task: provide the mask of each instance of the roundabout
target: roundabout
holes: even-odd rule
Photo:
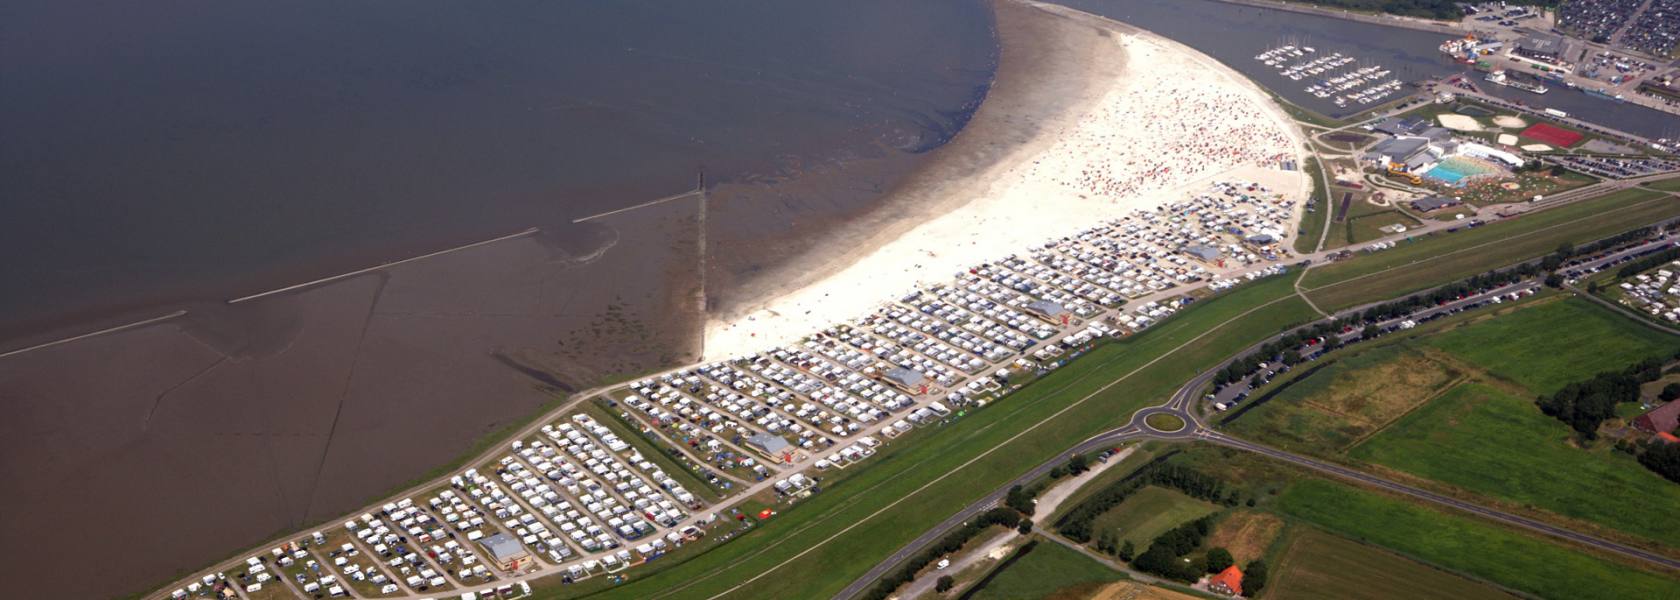
[[[1148,429],[1162,433],[1173,433],[1181,431],[1186,427],[1186,422],[1181,416],[1166,412],[1160,412],[1147,415],[1145,418],[1145,424]]]

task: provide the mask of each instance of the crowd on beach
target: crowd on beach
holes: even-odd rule
[[[1276,165],[1292,156],[1292,140],[1277,119],[1266,114],[1257,97],[1240,92],[1214,70],[1162,68],[1148,63],[1167,59],[1168,55],[1149,41],[1128,41],[1128,69],[1137,79],[1115,92],[1084,120],[1099,123],[1122,123],[1121,127],[1080,127],[1054,151],[1067,160],[1084,163],[1078,169],[1050,173],[1063,185],[1087,197],[1122,198],[1173,187],[1201,177],[1245,165]]]

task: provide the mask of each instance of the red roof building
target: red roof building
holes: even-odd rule
[[[1218,593],[1229,595],[1241,595],[1243,574],[1237,566],[1231,565],[1209,580],[1209,590]]]
[[[1656,437],[1666,443],[1680,443],[1680,438],[1671,433],[1664,431],[1666,432],[1659,432]]]
[[[1634,426],[1649,433],[1671,432],[1680,426],[1680,400],[1669,402],[1637,417],[1634,421]]]

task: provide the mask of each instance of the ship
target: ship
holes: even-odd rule
[[[1584,88],[1578,88],[1590,96],[1621,103],[1626,101],[1624,97],[1620,95],[1613,95],[1601,89]]]
[[[1541,85],[1522,82],[1514,80],[1508,77],[1504,70],[1494,70],[1485,77],[1485,80],[1495,84],[1514,88],[1536,94],[1545,94],[1549,92],[1549,89]]]

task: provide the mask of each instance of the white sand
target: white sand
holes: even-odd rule
[[[822,280],[742,308],[705,326],[705,355],[709,360],[749,354],[788,343],[830,325],[861,316],[923,283],[946,282],[967,267],[1027,250],[1031,246],[1074,233],[1110,219],[1201,191],[1215,178],[1264,181],[1278,189],[1301,190],[1306,184],[1305,174],[1260,167],[1283,158],[1301,159],[1302,136],[1291,120],[1249,81],[1215,61],[1180,44],[1109,20],[1058,6],[1032,4],[1060,21],[1056,29],[1095,49],[1081,64],[1086,85],[1055,114],[1044,115],[1035,132],[1024,139],[992,141],[1014,145],[1002,158],[938,190],[967,203],[918,224],[897,238],[860,253],[851,263],[831,265]],[[991,116],[984,104],[964,133]]]
[[[1442,114],[1437,117],[1442,126],[1449,129],[1460,131],[1481,131],[1483,128],[1480,123],[1470,116],[1455,114]]]
[[[1513,146],[1518,143],[1518,136],[1511,134],[1501,134],[1497,136],[1497,142],[1500,144]]]
[[[1544,152],[1554,150],[1551,146],[1544,144],[1530,144],[1519,147],[1525,151],[1538,152]]]
[[[1528,125],[1525,120],[1515,116],[1504,115],[1493,117],[1492,122],[1496,125],[1503,128],[1523,128]]]

